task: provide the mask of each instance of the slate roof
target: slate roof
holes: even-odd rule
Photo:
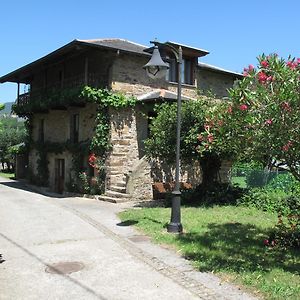
[[[110,38],[108,39],[100,39],[80,40],[75,40],[82,43],[84,43],[99,46],[105,48],[107,48],[119,50],[145,55],[149,55],[150,54],[144,52],[144,51],[147,47],[143,45],[136,43],[132,42],[128,40],[116,38]]]

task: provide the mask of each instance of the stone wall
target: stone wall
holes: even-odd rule
[[[108,189],[112,186],[116,185],[120,182],[126,181],[126,177],[131,169],[133,165],[139,158],[137,135],[136,124],[136,114],[134,110],[127,108],[129,109],[120,110],[110,109],[111,135],[112,150],[107,160],[107,183],[106,185]]]
[[[201,90],[206,91],[212,91],[216,96],[220,98],[229,96],[227,90],[233,86],[235,79],[236,81],[236,76],[230,74],[226,74],[208,70],[200,68],[199,67],[196,73],[197,75],[198,88]]]
[[[132,55],[121,54],[115,59],[112,71],[112,81],[111,86],[113,90],[122,92],[131,95],[138,96],[152,91],[155,89],[166,89],[177,93],[177,83],[170,83],[163,79],[157,80],[150,79],[146,74],[145,70],[142,67],[149,61],[149,57],[136,56]],[[182,95],[193,98],[197,98],[196,86],[188,85],[182,85]]]

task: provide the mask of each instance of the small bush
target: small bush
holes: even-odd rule
[[[194,189],[190,190],[183,190],[181,200],[182,198],[182,204],[193,205],[212,205],[217,204],[219,205],[236,204],[238,199],[244,194],[245,190],[236,186],[233,186],[226,183],[217,183],[217,182],[212,185],[208,187],[206,186],[200,185]]]
[[[300,199],[296,196],[291,196],[286,198],[285,205],[286,203],[285,210],[279,213],[278,218],[278,223],[267,241],[272,243],[273,246],[277,246],[285,248],[293,247],[294,248],[300,248]]]
[[[255,207],[261,210],[271,212],[275,212],[279,213],[279,212],[284,210],[286,206],[285,200],[286,200],[287,195],[284,191],[278,190],[271,190],[267,188],[254,188],[250,190],[245,194],[244,194],[238,202],[238,204],[239,204],[250,207]]]

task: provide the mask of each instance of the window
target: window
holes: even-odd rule
[[[78,143],[79,139],[79,114],[74,114],[71,116],[70,123],[70,136],[71,142],[76,143]]]
[[[38,141],[42,143],[44,142],[44,119],[40,119],[39,121],[38,130]]]
[[[194,85],[193,70],[193,60],[184,58],[182,63],[181,78],[181,82],[184,84]],[[171,82],[178,82],[178,65],[175,59],[169,59],[169,68],[167,72],[166,79]]]

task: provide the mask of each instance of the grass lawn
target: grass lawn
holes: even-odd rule
[[[295,250],[279,251],[278,249],[265,247],[263,241],[268,235],[269,230],[277,223],[276,215],[259,211],[253,208],[230,206],[217,206],[208,208],[182,207],[182,221],[185,233],[181,235],[167,234],[165,228],[170,216],[170,208],[152,208],[132,209],[121,213],[120,216],[123,221],[135,222],[137,227],[143,232],[151,236],[154,242],[174,245],[180,254],[193,261],[195,266],[201,271],[212,272],[225,279],[248,288],[253,292],[258,292],[266,299],[299,299],[300,291],[300,251]]]
[[[10,179],[14,179],[15,175],[14,173],[5,172],[1,171],[3,172],[0,172],[0,177],[2,177]]]

